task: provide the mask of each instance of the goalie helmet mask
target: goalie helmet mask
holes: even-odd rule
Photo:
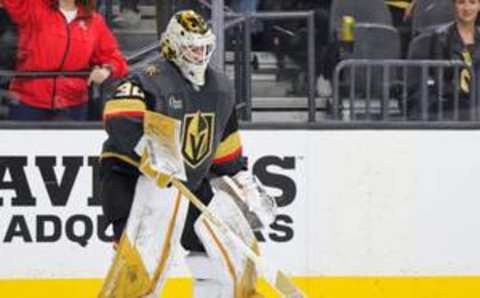
[[[205,84],[205,73],[209,62],[215,47],[215,36],[203,18],[192,10],[184,10],[176,13],[169,22],[165,31],[162,35],[160,42],[162,56],[176,64],[185,78],[195,85],[202,86]]]

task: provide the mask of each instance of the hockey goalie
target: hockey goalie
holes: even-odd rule
[[[207,216],[185,198],[185,193],[172,182],[178,181],[205,205],[209,213],[214,214],[249,248],[258,253],[258,246],[252,230],[269,225],[274,218],[276,203],[248,171],[246,159],[242,154],[242,148],[235,111],[235,102],[231,82],[221,73],[209,66],[209,61],[215,46],[215,36],[202,17],[192,11],[180,11],[173,16],[161,38],[161,56],[144,68],[134,72],[118,86],[104,108],[104,124],[108,137],[103,146],[100,166],[103,208],[104,214],[113,226],[116,243],[116,254],[99,296],[105,298],[159,297],[172,263],[172,257],[180,244],[187,251],[186,262],[193,278],[193,298],[241,298],[263,297],[256,289],[256,266]]]

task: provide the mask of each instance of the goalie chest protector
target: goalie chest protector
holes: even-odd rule
[[[148,109],[180,120],[182,124],[181,146],[188,179],[187,186],[193,190],[197,189],[210,168],[216,150],[221,140],[229,118],[235,106],[233,88],[229,79],[223,74],[209,67],[206,72],[206,84],[197,90],[193,88],[192,84],[186,80],[176,66],[164,59],[160,59],[148,66],[142,71],[134,75],[134,80],[140,84],[146,96]]]

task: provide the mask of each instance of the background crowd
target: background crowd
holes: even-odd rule
[[[9,106],[8,120],[33,120],[66,119],[81,120],[90,119],[88,100],[92,92],[88,87],[103,83],[107,79],[119,79],[127,74],[127,63],[114,36],[116,30],[137,28],[142,19],[141,5],[160,5],[160,1],[120,0],[114,3],[120,6],[108,26],[96,7],[105,7],[105,0],[0,0],[0,69],[24,71],[49,71],[88,72],[83,75],[28,78],[16,78],[12,80],[7,76],[0,76],[0,87],[4,90],[1,104]],[[352,14],[359,33],[363,23],[392,27],[400,38],[399,49],[392,50],[383,56],[373,57],[376,50],[371,50],[370,57],[345,56],[345,51],[358,53],[353,48],[363,46],[361,40],[352,33],[352,40],[342,40],[342,15],[335,19],[340,10],[335,0],[309,0],[287,1],[265,0],[225,0],[227,10],[240,13],[254,13],[258,11],[298,11],[313,10],[315,14],[315,25],[317,96],[331,96],[333,71],[340,60],[347,58],[369,58],[448,59],[461,60],[474,70],[479,59],[476,22],[480,0],[469,0],[357,1]],[[289,20],[280,22],[268,21],[256,21],[253,26],[252,41],[253,50],[274,53],[278,70],[280,76],[287,57],[295,62],[301,71],[307,68],[306,50],[307,28],[304,20]],[[208,16],[211,2],[207,0],[177,0],[173,2],[174,10],[192,8]],[[291,87],[287,95],[306,95],[305,71],[290,75]],[[428,49],[416,58],[412,44],[416,37],[426,34],[431,36]],[[408,104],[404,107],[412,116],[418,112],[418,94],[413,90],[409,95]],[[469,74],[464,72],[460,106],[467,109]],[[448,99],[453,96],[446,91],[444,104],[439,107],[433,98],[429,110],[452,109]],[[447,74],[445,80],[451,82],[454,76]],[[388,16],[379,8],[382,4]],[[454,22],[446,27],[447,21]],[[227,34],[227,41],[232,40]],[[431,96],[439,96],[432,92]]]

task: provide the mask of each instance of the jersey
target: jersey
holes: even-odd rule
[[[208,180],[211,176],[232,175],[246,168],[246,159],[242,155],[242,147],[235,110],[235,102],[232,84],[225,75],[211,68],[207,68],[205,85],[197,90],[184,78],[176,66],[169,61],[159,58],[146,67],[131,74],[125,81],[121,82],[112,96],[106,103],[103,115],[104,126],[108,136],[103,145],[101,157],[101,171],[112,171],[136,178],[140,174],[137,168],[141,157],[135,152],[135,147],[143,135],[143,116],[146,111],[152,111],[175,118],[181,122],[181,148],[187,176],[186,186],[201,199],[208,199],[212,194]],[[131,201],[124,203],[115,201],[107,202],[112,198],[104,198],[104,212],[110,223],[121,217],[127,217]],[[191,211],[188,216],[193,221],[198,215],[196,211]]]

